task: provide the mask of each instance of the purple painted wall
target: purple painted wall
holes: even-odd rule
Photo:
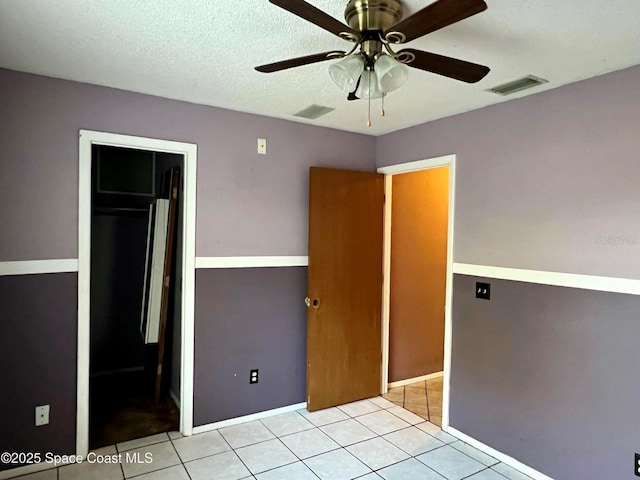
[[[638,188],[640,184],[640,66],[415,127],[377,138],[377,165],[382,166],[455,153],[457,157],[455,243],[454,261],[464,263],[631,278],[640,278],[640,196]]]
[[[455,261],[459,262],[635,278],[640,278],[640,195],[640,135],[640,66],[627,70],[376,138],[105,88],[0,70],[0,158],[5,174],[0,177],[0,225],[0,261],[77,257],[77,168],[78,132],[80,128],[198,143],[197,256],[304,255],[307,250],[307,169],[311,165],[371,170],[376,157],[378,166],[457,153]],[[548,413],[539,410],[540,424],[530,412],[550,403],[524,396],[526,364],[519,370],[489,360],[473,373],[511,380],[514,399],[482,390],[482,401],[520,421],[517,432],[499,424],[478,425],[485,413],[483,407],[464,403],[464,390],[481,388],[464,372],[476,345],[453,345],[452,425],[560,479],[586,478],[568,472],[581,471],[582,454],[590,448],[578,419],[601,415],[599,434],[614,432],[601,460],[612,469],[601,478],[623,478],[613,464],[623,460],[630,473],[630,452],[638,445],[637,424],[623,421],[630,410],[628,395],[639,396],[635,383],[617,384],[609,372],[636,363],[627,340],[638,336],[628,318],[630,297],[588,292],[567,299],[551,290],[528,286],[526,294],[513,290],[506,302],[491,301],[491,319],[505,324],[508,312],[524,320],[523,332],[530,332],[537,320],[550,327],[536,330],[530,349],[512,350],[525,338],[518,329],[497,337],[486,317],[480,318],[477,342],[495,343],[496,352],[517,360],[528,351],[533,358],[550,358],[566,370],[578,354],[584,364],[543,378],[555,402]],[[199,271],[197,280],[196,361],[196,424],[304,400],[304,371],[287,370],[277,356],[283,354],[296,365],[304,356],[304,308],[297,303],[305,292],[303,269],[253,269],[249,271]],[[35,434],[32,427],[14,435],[23,443],[11,447],[73,450],[75,395],[75,314],[50,333],[49,312],[35,311],[24,324],[6,323],[12,344],[0,348],[3,365],[44,362],[62,370],[45,385],[23,381],[32,376],[2,374],[34,398],[2,406],[0,423],[20,421],[22,408],[42,393],[55,400],[64,397],[70,411],[53,440]],[[278,373],[259,388],[271,389],[288,381],[294,390],[285,390],[280,398],[273,390],[235,406],[212,404],[221,378],[236,369],[240,379],[253,360]],[[22,288],[2,302],[48,294],[67,300],[65,308],[76,309],[75,275],[71,284],[38,285],[50,276],[17,278],[1,277],[0,295]],[[523,448],[524,437],[547,441],[556,434],[548,416],[576,427],[562,430],[564,458],[542,458],[547,447]],[[464,313],[467,289],[457,280],[454,302],[454,340],[476,317],[476,303]],[[244,335],[250,327],[263,334],[258,344],[233,344],[220,371],[205,371],[228,340]],[[246,306],[232,290],[215,305],[209,300],[225,289],[225,275],[242,275],[231,282],[255,295]],[[586,392],[586,385],[603,384],[609,391],[606,405],[600,393],[570,404],[561,398],[573,398],[573,389]],[[256,137],[268,138],[268,156],[256,155]],[[512,445],[499,443],[502,426],[511,434]],[[243,398],[247,389],[239,383],[229,398]],[[21,303],[20,315],[37,307]],[[632,360],[622,364],[617,347]],[[272,301],[266,315],[259,305]],[[516,309],[514,299],[521,299],[525,308]],[[291,275],[276,282],[273,274]],[[224,324],[228,318],[236,318],[237,325]],[[539,303],[527,301],[529,290]],[[558,328],[565,343],[556,342]],[[538,381],[533,369],[527,380]]]
[[[451,154],[457,154],[454,262],[640,279],[640,112],[640,66],[519,99],[404,130],[377,139],[377,165],[381,166]],[[491,302],[473,299],[474,278],[457,276],[453,296],[453,339],[450,425],[558,480],[594,478],[632,479],[631,462],[640,442],[640,428],[635,411],[640,389],[635,369],[640,360],[633,339],[640,335],[637,319],[640,297],[492,280]]]
[[[280,267],[276,268],[250,268],[197,270],[196,275],[195,349],[194,395],[194,425],[196,426],[298,403],[305,402],[306,376],[306,308],[304,304],[307,288],[307,267]],[[255,368],[259,369],[259,383],[249,385],[249,371]]]
[[[66,455],[75,451],[76,405],[77,276],[74,272],[57,274],[10,276],[0,276],[0,304],[2,308],[2,319],[0,323],[0,363],[2,370],[0,384],[4,393],[0,396],[0,452],[52,452]],[[50,424],[35,428],[35,406],[50,404]],[[1,470],[18,465],[0,464]]]
[[[106,88],[9,71],[0,69],[0,163],[4,167],[0,180],[0,261],[12,261],[77,257],[78,130],[86,129],[188,142],[198,144],[196,255],[201,256],[283,255],[306,255],[308,168],[313,165],[369,170],[375,169],[375,141],[372,137]],[[18,278],[0,276],[0,292],[3,308],[16,314],[2,325],[0,364],[16,367],[6,368],[0,380],[19,396],[6,397],[0,411],[0,423],[9,433],[5,450],[18,451],[53,450],[71,454],[75,449],[75,398],[77,293],[64,282],[51,284],[49,275]],[[305,320],[302,300],[306,293],[306,276],[297,272],[294,283],[285,281],[276,291],[271,277],[257,276],[257,289],[264,288],[274,303],[272,317],[256,316],[252,310],[235,317],[238,325],[230,325],[228,331],[205,337],[215,344],[246,333],[246,326],[255,326],[260,354],[245,349],[233,354],[240,363],[255,359],[263,376],[259,391],[272,392],[252,398],[237,414],[253,412],[304,401],[304,364]],[[212,409],[220,392],[201,379],[196,385],[197,422],[211,421],[217,415],[229,415],[229,410]],[[67,310],[59,318],[42,309],[31,313],[41,295],[64,299]],[[36,432],[32,426],[34,405],[52,403],[52,425]],[[217,294],[206,289],[221,287],[201,281],[214,273],[200,272],[196,304],[201,316],[209,297]],[[198,340],[196,371],[208,366],[209,347]],[[256,138],[268,139],[268,156],[256,154]],[[264,320],[276,327],[274,342],[264,340]],[[225,395],[234,403],[245,393],[226,388]],[[207,324],[198,319],[197,327],[201,333]],[[8,286],[18,282],[20,293]],[[34,306],[23,300],[34,298]],[[285,375],[278,368],[288,366]],[[43,372],[34,367],[43,364]],[[254,305],[260,312],[263,304]]]
[[[196,256],[288,255],[305,255],[307,250],[307,172],[310,165],[372,170],[375,166],[375,141],[372,137],[118,90],[9,71],[0,69],[0,160],[4,173],[0,178],[0,223],[3,227],[0,239],[0,261],[77,257],[78,129],[86,129],[196,143],[198,147],[197,218]],[[268,139],[267,156],[256,154],[257,137]]]
[[[631,480],[634,454],[640,446],[640,418],[637,413],[640,390],[640,377],[637,373],[640,357],[637,341],[640,336],[640,297],[628,295],[455,275],[454,288],[450,415],[451,426],[517,459],[556,480],[612,479]],[[475,281],[491,283],[491,301],[475,299]]]

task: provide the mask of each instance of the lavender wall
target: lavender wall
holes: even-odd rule
[[[195,349],[194,398],[194,425],[200,425],[303,402],[305,401],[306,376],[306,308],[303,301],[307,291],[307,269],[303,267],[281,267],[277,268],[250,268],[197,270],[196,278]],[[249,370],[259,368],[259,384],[249,385]]]
[[[201,256],[283,255],[307,255],[307,198],[308,168],[312,165],[371,170],[375,168],[375,139],[371,137],[117,90],[9,71],[0,69],[0,162],[4,168],[0,180],[0,216],[0,261],[77,258],[78,130],[86,129],[188,142],[198,144],[196,255]],[[57,294],[74,313],[59,319],[42,310],[31,314],[25,299],[38,298],[42,289],[37,282],[48,282],[48,276],[34,276],[16,280],[24,283],[20,295],[8,296],[7,301],[24,300],[11,306],[16,319],[3,325],[1,364],[17,366],[15,370],[5,369],[1,381],[18,393],[17,403],[5,397],[0,414],[0,424],[9,426],[10,450],[57,450],[72,454],[75,440],[75,382],[76,352],[77,293],[60,284]],[[305,327],[297,324],[291,331],[278,331],[286,341],[283,349],[281,343],[265,341],[259,356],[253,357],[250,350],[235,352],[235,359],[259,359],[265,370],[260,391],[290,382],[292,389],[253,398],[248,408],[254,412],[304,400],[304,373],[304,355]],[[284,329],[305,296],[305,276],[298,273],[295,280],[274,291],[271,277],[259,277],[276,306],[270,321]],[[218,414],[209,384],[201,381],[196,384],[197,420],[204,423]],[[52,426],[36,432],[32,427],[34,405],[52,402]],[[200,272],[196,304],[201,316],[210,297],[219,294],[207,288],[221,288],[221,284],[202,282],[209,272]],[[282,351],[290,352],[283,357],[299,363],[289,366],[288,375],[269,380],[269,366],[280,365]],[[264,335],[264,317],[256,318],[250,310],[235,318],[239,324],[256,326],[255,335]],[[247,331],[232,329],[203,338],[223,343]],[[208,366],[206,353],[210,347],[198,341],[196,371]],[[268,139],[268,156],[256,154],[256,138]],[[257,298],[243,297],[242,301],[260,310]],[[224,393],[233,403],[240,400],[235,390]],[[43,372],[32,370],[31,365],[45,365]],[[0,295],[12,291],[0,286]],[[198,332],[206,328],[199,319]],[[28,420],[29,428],[17,426]],[[284,303],[295,306],[279,309]],[[15,281],[2,278],[2,284]]]
[[[381,137],[377,141],[377,165],[381,166],[455,153],[457,157],[455,241],[455,262],[631,278],[640,278],[640,196],[637,189],[640,184],[640,96],[640,66],[523,98],[418,126]]]
[[[306,255],[307,169],[313,165],[370,170],[374,168],[375,138],[361,135],[112,89],[26,74],[0,69],[0,145],[0,160],[5,172],[0,178],[0,222],[3,226],[0,242],[0,260],[77,258],[78,129],[87,129],[195,143],[198,147],[197,216],[197,236],[196,255],[201,256],[284,255]],[[257,137],[268,139],[268,156],[256,154]]]
[[[381,166],[455,153],[457,157],[454,262],[640,279],[640,193],[640,135],[640,67],[636,67],[394,133],[377,139],[377,164]],[[639,359],[633,339],[638,337],[637,311],[640,306],[639,297],[493,280],[491,302],[473,299],[474,278],[457,276],[453,296],[453,339],[450,425],[558,480],[593,478],[632,479],[631,462],[640,440],[635,403],[640,394],[635,367]]]
[[[556,480],[606,479],[631,480],[633,458],[640,445],[640,419],[637,414],[640,391],[640,378],[637,373],[640,357],[637,341],[640,336],[640,297],[636,296],[456,275],[454,281],[453,330],[450,415],[451,426],[531,466]],[[491,283],[491,301],[475,299],[474,289],[476,281]]]
[[[0,400],[0,452],[53,452],[59,454],[68,454],[75,451],[76,378],[77,294],[77,275],[73,273],[13,276],[0,276],[0,304],[2,308],[2,320],[0,324],[0,363],[2,371],[0,384],[3,390]],[[50,404],[50,424],[39,427],[34,426],[35,406]],[[0,470],[7,468],[11,465],[0,464]]]

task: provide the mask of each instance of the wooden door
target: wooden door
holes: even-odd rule
[[[310,172],[309,215],[309,236],[307,364],[307,409],[313,411],[361,399],[379,395],[381,383],[381,325],[384,180],[381,174],[311,167]]]

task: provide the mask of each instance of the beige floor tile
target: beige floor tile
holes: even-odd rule
[[[175,466],[160,470],[141,475],[142,476],[135,477],[135,480],[191,480],[184,466],[182,465],[177,465]]]
[[[442,379],[435,380],[427,381],[427,391],[429,415],[431,421],[439,426],[443,425],[442,424]]]
[[[429,419],[429,411],[426,405],[414,404],[416,405],[407,403],[404,406],[405,409],[417,415],[418,415],[427,420]]]
[[[442,426],[442,420],[441,416],[431,416],[430,418],[430,422],[440,427]]]
[[[427,388],[433,387],[433,388],[442,390],[443,380],[443,376],[441,376],[436,378],[432,379],[426,381],[426,384]]]
[[[186,462],[230,450],[230,447],[217,430],[212,431],[177,439],[172,442],[176,451],[183,462]]]
[[[422,417],[411,412],[402,407],[395,407],[388,410],[391,413],[397,416],[406,422],[415,425],[420,423],[424,423],[424,419]]]
[[[53,468],[53,469],[46,470],[28,475],[19,477],[19,480],[58,480],[58,474],[57,469]]]
[[[394,406],[393,402],[392,402],[387,399],[383,398],[380,396],[377,397],[373,397],[368,400],[375,404],[379,407],[384,409],[391,408]]]
[[[59,480],[120,480],[124,478],[121,467],[119,463],[89,463],[89,461],[60,467],[58,473]]]
[[[426,389],[426,385],[425,381],[422,381],[414,383],[404,386],[407,388],[413,388]]]
[[[442,401],[442,390],[427,389],[427,395],[429,399],[432,399]]]
[[[403,402],[404,400],[404,387],[398,387],[400,388],[395,388],[389,389],[387,393],[382,396],[385,398],[393,402]]]
[[[132,477],[180,464],[181,462],[179,457],[171,442],[167,441],[162,443],[146,446],[123,453],[122,460],[122,467],[126,478]]]
[[[154,444],[165,442],[170,439],[166,433],[158,434],[129,441],[117,444],[118,452],[123,452]]]
[[[442,416],[442,406],[440,405],[435,405],[431,403],[429,403],[428,407],[429,415]]]
[[[423,405],[427,405],[427,397],[425,391],[420,389],[407,387],[405,389],[405,398],[404,400],[405,404]]]

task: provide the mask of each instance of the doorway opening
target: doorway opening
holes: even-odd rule
[[[178,154],[100,145],[92,145],[91,285],[90,336],[90,450],[160,433],[179,430],[180,351],[180,332],[182,241],[180,226],[183,218],[181,180],[184,158]],[[166,289],[162,289],[163,278],[167,278]]]
[[[453,274],[453,230],[455,187],[455,154],[431,159],[395,165],[378,169],[379,173],[385,174],[384,269],[382,319],[382,367],[381,392],[390,400],[402,403],[406,409],[407,394],[414,397],[408,403],[415,403],[416,413],[432,418],[444,429],[448,427],[449,388],[451,341],[451,293]],[[393,208],[393,186],[401,187],[400,207],[416,211],[404,213],[395,229],[393,219],[399,212]],[[434,203],[435,210],[426,212],[427,205],[411,204],[411,195],[415,195],[421,189],[429,189],[429,195],[418,195],[423,199]],[[392,230],[403,243],[393,250]],[[427,219],[432,225],[410,225],[418,219]],[[397,256],[392,262],[392,253]],[[390,392],[389,387],[398,389]]]
[[[79,220],[77,454],[85,455],[89,450],[158,433],[177,430],[186,435],[192,434],[194,261],[195,233],[195,181],[196,145],[88,131],[80,131]]]

